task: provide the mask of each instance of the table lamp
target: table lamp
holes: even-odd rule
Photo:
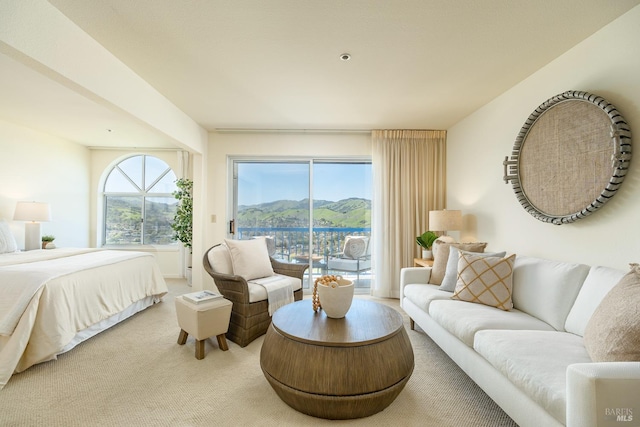
[[[50,221],[51,219],[50,205],[48,203],[34,202],[18,202],[15,211],[13,219],[17,221],[27,221],[25,224],[25,251],[41,248],[41,237],[40,222]]]
[[[451,237],[446,235],[446,231],[459,231],[462,227],[462,216],[460,210],[438,210],[429,212],[429,229],[433,231],[440,231],[444,234],[438,238],[440,241],[451,242],[455,240]]]

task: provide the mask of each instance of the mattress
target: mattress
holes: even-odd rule
[[[18,373],[38,363],[54,359],[60,354],[112,325],[161,300],[167,292],[166,285],[154,256],[150,253],[91,249],[56,249],[4,254],[0,255],[0,388],[4,387],[13,373]]]

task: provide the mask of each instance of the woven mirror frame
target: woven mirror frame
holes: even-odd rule
[[[531,113],[518,134],[511,153],[503,162],[505,183],[511,183],[517,199],[527,212],[540,221],[560,225],[574,222],[589,215],[599,209],[617,192],[626,175],[631,157],[631,131],[627,123],[615,107],[600,96],[581,91],[568,91],[548,99]]]

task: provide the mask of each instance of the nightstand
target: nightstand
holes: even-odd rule
[[[414,258],[414,267],[432,267],[434,262],[434,260],[432,259],[428,259]]]

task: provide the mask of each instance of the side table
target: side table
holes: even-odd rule
[[[178,322],[181,329],[177,342],[180,346],[185,344],[189,333],[196,339],[195,357],[199,360],[204,359],[204,341],[212,336],[216,336],[219,348],[224,351],[228,350],[225,334],[228,330],[232,306],[232,302],[223,298],[209,302],[198,304],[189,303],[180,296],[175,299]]]
[[[434,260],[432,259],[428,259],[414,258],[414,267],[432,267],[434,262]]]

